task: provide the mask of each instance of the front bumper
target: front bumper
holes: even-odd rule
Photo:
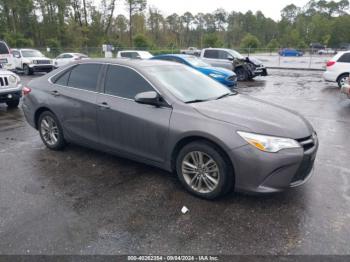
[[[268,75],[267,70],[265,67],[257,67],[254,72],[254,76],[266,76]]]
[[[318,146],[318,140],[316,136],[303,139],[300,143],[304,143],[306,141],[312,141],[312,143],[306,144],[302,148],[281,150],[279,153],[269,153],[263,152],[255,148],[250,145],[246,145],[237,149],[231,151],[230,156],[234,166],[235,176],[235,187],[237,191],[253,193],[269,193],[280,192],[292,187],[296,187],[302,185],[311,177]]]
[[[30,64],[29,67],[33,72],[49,72],[53,70],[54,69],[55,69],[54,65],[52,64],[42,65],[34,64]]]
[[[0,103],[4,103],[12,101],[19,100],[21,98],[22,94],[22,93],[21,89],[11,89],[1,90],[0,88]]]

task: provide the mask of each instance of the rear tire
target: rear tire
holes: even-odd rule
[[[49,149],[57,151],[61,150],[65,147],[66,143],[64,139],[63,132],[63,130],[57,118],[54,114],[49,111],[46,111],[42,113],[41,114],[38,121],[38,128],[40,136],[43,142]]]
[[[204,140],[200,140],[189,143],[182,148],[179,153],[176,160],[176,171],[179,179],[185,188],[192,194],[205,199],[215,199],[229,192],[233,186],[234,176],[232,168],[227,158],[218,147],[211,143]]]
[[[13,108],[17,108],[20,102],[20,99],[16,99],[18,100],[7,101],[6,103],[8,107],[8,108],[13,109]]]
[[[340,89],[343,85],[348,83],[349,81],[349,74],[342,74],[342,75],[338,77],[337,84],[338,82],[338,87],[340,87]]]

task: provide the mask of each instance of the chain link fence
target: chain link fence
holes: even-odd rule
[[[249,56],[254,57],[263,62],[265,66],[272,68],[308,69],[321,70],[325,69],[326,63],[338,52],[344,50],[326,49],[321,50],[317,49],[296,49],[290,48],[286,49],[256,48],[258,49],[248,48],[232,48],[245,56]],[[100,58],[105,57],[102,47],[63,48],[49,48],[43,47],[37,49],[44,53],[47,57],[54,58],[60,54],[69,52],[76,53],[82,53],[87,55],[91,58]],[[167,54],[177,54],[181,52],[181,50],[177,48],[158,48],[156,49],[142,48],[137,50],[149,51],[152,55]],[[114,48],[111,55],[116,58],[118,51],[129,50],[135,50],[135,48],[128,47],[126,48]]]

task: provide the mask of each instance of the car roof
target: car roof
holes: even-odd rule
[[[158,60],[153,60],[149,59],[143,60],[130,59],[126,58],[95,58],[87,60],[82,60],[76,63],[79,64],[98,63],[113,64],[117,65],[128,66],[137,69],[142,69],[146,67],[156,66],[169,65],[174,66],[173,62]]]
[[[150,53],[148,51],[142,50],[122,50],[118,52],[145,52]]]
[[[40,53],[40,50],[34,49],[29,49],[23,48],[25,49],[21,48],[19,49],[13,49],[11,50],[20,51],[39,51]]]
[[[184,59],[189,58],[197,58],[196,56],[184,54],[162,54],[164,55],[160,55],[154,56],[154,58],[163,57],[176,57]]]
[[[202,50],[218,50],[227,51],[232,50],[234,49],[224,48],[206,48]]]

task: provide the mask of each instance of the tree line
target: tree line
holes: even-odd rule
[[[312,0],[302,7],[291,4],[281,10],[281,19],[277,21],[267,17],[260,11],[254,13],[250,11],[245,13],[234,11],[228,12],[223,9],[218,9],[210,13],[201,13],[193,14],[189,12],[164,16],[158,8],[147,6],[147,0],[101,0],[97,5],[91,0],[0,0],[0,38],[6,40],[11,47],[40,47],[63,48],[99,47],[107,43],[119,48],[136,47],[134,48],[170,49],[194,46],[201,48],[206,47],[216,47],[273,48],[286,47],[307,48],[311,42],[316,42],[332,47],[336,47],[342,43],[350,43],[350,29],[349,0],[338,1]],[[124,3],[124,11],[127,15],[117,14],[116,6],[119,1]]]

